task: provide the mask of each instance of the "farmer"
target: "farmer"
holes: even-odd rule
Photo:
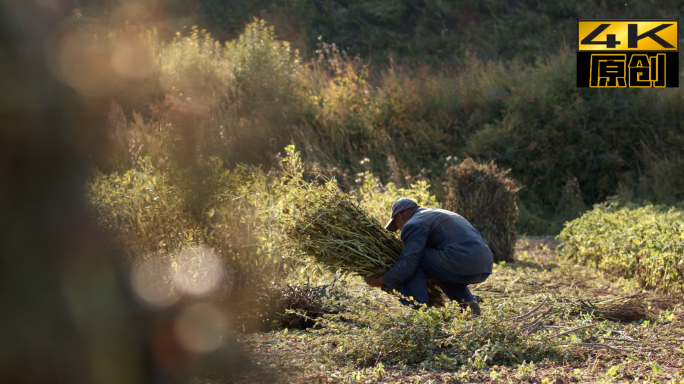
[[[408,198],[400,198],[392,206],[391,218],[385,228],[393,232],[400,230],[404,248],[394,266],[381,277],[365,277],[366,283],[373,287],[386,287],[392,290],[399,285],[401,294],[406,297],[411,297],[420,304],[428,304],[428,294],[426,278],[434,279],[449,299],[457,301],[463,309],[470,307],[473,314],[480,315],[479,303],[469,290],[468,285],[484,282],[492,272],[493,262],[492,252],[484,242],[479,232],[463,217],[450,211],[439,209],[419,208],[415,201]],[[411,301],[401,300],[403,304],[410,305]]]

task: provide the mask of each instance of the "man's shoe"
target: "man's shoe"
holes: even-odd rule
[[[473,315],[478,316],[482,315],[481,314],[481,310],[478,302],[476,301],[472,301],[467,303]]]

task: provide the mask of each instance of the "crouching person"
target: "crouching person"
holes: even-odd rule
[[[385,228],[393,232],[400,229],[404,248],[394,266],[381,277],[365,277],[366,283],[374,287],[385,287],[392,289],[398,287],[403,296],[412,298],[420,304],[428,304],[427,277],[435,280],[449,299],[458,302],[463,309],[470,307],[473,314],[480,315],[480,309],[476,299],[469,290],[468,285],[480,283],[486,280],[492,272],[493,262],[492,252],[484,242],[479,232],[462,216],[446,210],[422,208],[409,198],[400,198],[393,205],[390,219]],[[403,305],[413,304],[407,300],[402,300]]]

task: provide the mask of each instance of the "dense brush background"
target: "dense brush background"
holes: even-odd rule
[[[521,1],[446,2],[442,1],[272,1],[238,2],[210,0],[204,1],[159,1],[121,7],[120,2],[80,1],[71,20],[85,29],[103,20],[129,35],[136,25],[145,25],[146,48],[153,56],[145,94],[114,96],[109,126],[128,154],[119,156],[112,169],[132,167],[138,156],[155,155],[160,161],[169,150],[188,159],[192,150],[202,155],[216,155],[231,164],[242,162],[271,166],[276,155],[289,143],[295,143],[306,161],[318,163],[342,176],[353,187],[358,173],[369,170],[382,181],[404,186],[418,179],[428,180],[440,202],[446,196],[441,178],[447,167],[468,157],[494,161],[521,184],[519,233],[556,235],[564,222],[610,196],[619,195],[621,200],[674,204],[684,195],[682,94],[680,90],[599,90],[575,88],[576,17],[646,18],[679,17],[684,7],[680,2],[614,1],[543,2]],[[154,131],[160,124],[175,125],[176,133]]]

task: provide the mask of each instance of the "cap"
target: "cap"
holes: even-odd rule
[[[399,213],[409,209],[418,207],[417,203],[413,199],[403,197],[395,201],[392,207],[391,218],[387,224],[386,224],[385,228],[392,232],[399,230],[394,221],[395,216]]]

